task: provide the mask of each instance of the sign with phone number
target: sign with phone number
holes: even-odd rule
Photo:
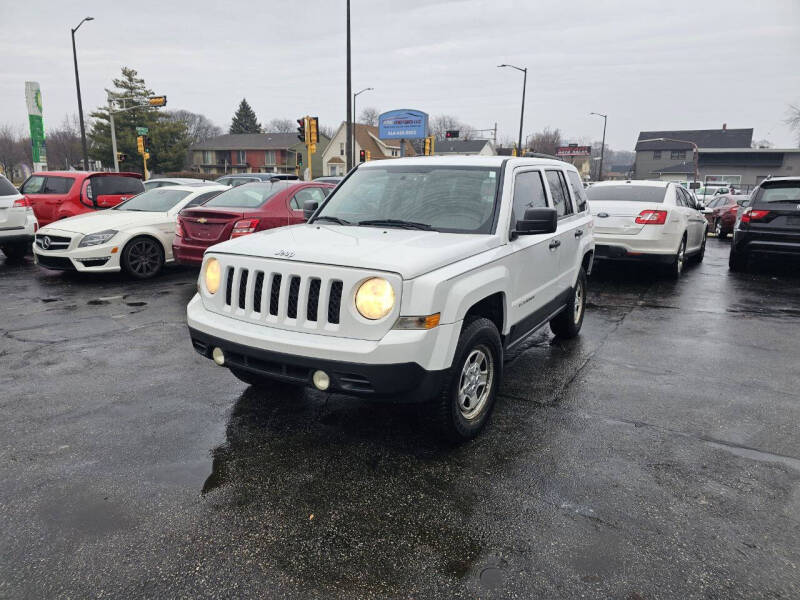
[[[409,109],[400,109],[382,113],[379,117],[379,139],[419,139],[427,137],[427,130],[428,116],[425,112]]]

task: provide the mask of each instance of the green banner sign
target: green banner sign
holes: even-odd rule
[[[33,166],[34,170],[47,170],[47,165],[45,139],[42,111],[42,100],[39,82],[25,82],[26,100],[28,110],[32,150]]]
[[[147,135],[149,131],[147,127],[136,127],[136,131],[138,136]]]

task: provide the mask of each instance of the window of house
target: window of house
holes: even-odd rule
[[[684,150],[676,151],[678,150],[672,150],[670,156],[671,160],[684,160],[686,157],[686,151]]]
[[[275,151],[271,151],[267,150],[269,151],[265,151],[265,165],[275,165],[277,164],[276,157],[276,153]]]
[[[395,149],[393,149],[392,152],[392,156],[395,157],[399,156],[399,150]]]
[[[653,159],[656,160],[660,160],[661,158],[661,152],[660,150],[658,151],[654,151],[653,154]]]
[[[214,158],[214,152],[212,151],[203,151],[203,156],[202,161],[203,159],[203,164],[213,164]]]
[[[329,175],[333,176],[337,176],[339,175],[337,166],[335,165],[330,165],[329,168]]]
[[[557,212],[559,218],[564,217],[573,213],[570,199],[563,173],[559,170],[548,170],[546,174],[554,206]]]
[[[345,154],[345,143],[340,143],[340,156],[344,156]]]
[[[238,156],[237,164],[246,164],[247,162],[246,155],[246,151],[241,150],[237,152]]]
[[[515,229],[517,221],[524,219],[525,211],[529,208],[547,208],[546,194],[541,174],[539,171],[529,171],[518,174],[515,179],[513,198],[513,206],[512,229]]]

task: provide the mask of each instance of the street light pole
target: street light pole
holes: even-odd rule
[[[356,104],[356,100],[357,96],[364,92],[373,90],[374,88],[369,87],[361,90],[353,94],[353,114],[356,119],[357,117]],[[356,131],[355,133],[355,126],[352,133],[353,137],[351,141],[351,149],[353,154],[349,156],[350,159],[353,164],[355,163],[355,158],[354,154],[355,150],[355,139]]]
[[[74,66],[78,103],[80,128],[81,134],[84,170],[89,170],[87,145],[81,95],[77,58],[75,38],[75,33],[85,21],[91,21],[94,17],[87,16],[74,28],[71,31]]]
[[[508,64],[503,64],[498,66],[499,68],[506,67],[510,67],[522,72],[524,76],[523,81],[522,99],[521,108],[520,123],[517,148],[520,155],[522,154],[522,138],[524,118],[525,97],[526,93],[527,73],[527,67],[522,68]]]
[[[599,116],[604,118],[603,136],[602,139],[601,154],[599,167],[599,171],[597,180],[602,182],[603,172],[604,153],[606,132],[607,119],[607,115],[595,112],[591,112],[590,115],[594,115]]]
[[[347,55],[346,60],[346,84],[347,104],[346,127],[346,171],[349,172],[353,168],[352,143],[353,128],[352,123],[352,104],[351,69],[351,45],[350,22],[350,0],[346,0],[346,51]]]

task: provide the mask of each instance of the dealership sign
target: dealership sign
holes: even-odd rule
[[[428,115],[420,111],[408,109],[400,109],[382,113],[379,117],[379,139],[420,139],[427,137],[427,131]]]
[[[569,145],[571,146],[557,148],[556,155],[559,156],[591,156],[591,146],[585,146]]]
[[[28,111],[32,149],[32,157],[33,167],[35,171],[46,170],[47,166],[45,143],[45,137],[43,124],[42,100],[39,82],[25,82],[25,88],[26,100]]]

